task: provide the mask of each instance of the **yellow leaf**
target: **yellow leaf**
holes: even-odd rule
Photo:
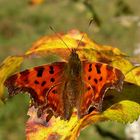
[[[69,51],[68,47],[71,49],[77,48],[78,44],[78,42],[80,38],[82,34],[78,33],[80,32],[77,33],[77,31],[72,31],[67,34],[61,34],[50,36],[45,36],[35,42],[32,46],[26,53],[26,55],[41,55],[56,54],[60,56],[65,59],[68,59],[69,53],[70,55],[70,49]],[[67,45],[67,46],[62,42],[58,36],[60,36]],[[80,49],[81,45],[79,48]],[[79,36],[80,34],[80,37]]]
[[[131,68],[132,69],[128,71],[126,75],[127,82],[128,81],[132,83],[140,86],[140,67],[138,66],[139,67],[135,66],[134,66]]]
[[[32,46],[26,53],[26,55],[47,55],[51,53],[54,54],[58,55],[67,60],[70,53],[70,50],[68,49],[76,49],[77,47],[77,53],[78,53],[80,58],[83,59],[87,59],[93,61],[97,60],[95,61],[106,62],[111,61],[111,62],[119,58],[121,58],[126,55],[119,50],[119,49],[111,47],[112,46],[105,46],[96,44],[95,42],[89,39],[86,33],[81,33],[80,31],[76,30],[72,30],[65,34],[59,34],[51,36],[45,36],[36,41]],[[62,41],[62,39],[65,43],[65,45]]]
[[[10,56],[6,58],[0,66],[0,99],[3,95],[4,85],[3,85],[5,80],[6,80],[8,76],[9,76],[19,69],[20,66],[23,60],[23,57],[14,56]]]

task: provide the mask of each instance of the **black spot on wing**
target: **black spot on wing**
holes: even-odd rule
[[[43,81],[41,84],[42,88],[46,83],[46,81]]]
[[[94,81],[97,85],[98,81],[95,77]]]
[[[38,85],[40,83],[36,80],[33,82]]]
[[[91,72],[92,70],[92,64],[89,64],[89,68],[88,71]]]
[[[95,67],[98,74],[102,73],[101,72],[101,69],[100,71],[102,64],[98,63],[94,65],[96,66]]]
[[[37,72],[37,77],[42,77],[44,69],[45,68],[41,66],[39,67],[34,68]]]
[[[53,78],[51,78],[50,81],[53,82],[56,80]]]
[[[91,78],[91,76],[88,76],[88,80],[92,79]]]
[[[87,88],[88,91],[92,89],[91,88],[90,86],[88,87]]]
[[[92,64],[89,64],[89,68],[92,68]]]
[[[54,74],[54,67],[52,66],[50,66],[49,74],[50,72],[50,74]]]
[[[103,77],[102,79],[102,75],[99,79],[99,81],[102,81]]]

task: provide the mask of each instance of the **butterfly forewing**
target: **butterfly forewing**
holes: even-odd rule
[[[16,74],[8,78],[5,82],[5,86],[8,87],[9,93],[11,96],[18,93],[22,91],[25,92],[29,92],[34,101],[37,105],[41,105],[45,103],[46,103],[46,95],[49,90],[54,86],[59,84],[61,80],[62,82],[63,80],[63,76],[65,64],[65,62],[57,62],[59,63],[54,63],[49,65],[45,65],[32,68]],[[61,94],[59,93],[58,93],[56,94]]]

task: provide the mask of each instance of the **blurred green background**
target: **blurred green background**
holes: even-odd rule
[[[44,35],[53,34],[51,30],[49,29],[49,25],[53,26],[57,32],[66,32],[72,29],[78,29],[88,34],[90,38],[101,44],[110,45],[117,47],[130,56],[139,55],[140,47],[140,17],[139,0],[47,0],[40,5],[33,5],[29,4],[29,0],[0,0],[0,63],[9,55],[22,54],[30,47],[32,43],[42,36]],[[27,113],[29,101],[29,97],[26,95],[17,95],[6,103],[4,106],[0,105],[0,140],[25,140],[25,123],[27,119]],[[94,125],[93,125],[85,129],[80,135],[79,140],[121,140],[125,139],[125,132],[124,134],[125,125],[114,122],[106,122]],[[94,23],[88,31],[88,21],[93,17]],[[30,62],[30,66],[34,65],[34,62]],[[26,64],[22,68],[27,68]]]

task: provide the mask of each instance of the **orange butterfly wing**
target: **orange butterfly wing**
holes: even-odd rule
[[[12,96],[20,92],[29,92],[34,101],[33,104],[35,106],[40,106],[48,104],[47,105],[48,109],[50,109],[57,114],[63,114],[63,107],[61,99],[61,93],[62,95],[61,88],[61,84],[65,81],[63,80],[64,76],[63,73],[64,75],[65,62],[59,62],[48,65],[45,65],[32,68],[16,74],[8,78],[5,82],[5,86],[8,87],[9,95]]]
[[[119,92],[122,88],[122,87],[124,76],[121,71],[106,64],[102,63],[95,62],[93,63],[88,62],[84,61],[83,64],[83,80],[85,84],[85,89],[88,89],[84,91],[85,93],[81,95],[84,96],[80,99],[82,99],[79,109],[80,107],[79,113],[80,111],[80,117],[88,113],[86,112],[90,112],[90,107],[94,107],[97,111],[101,111],[102,107],[102,103],[105,91],[109,88],[114,88],[118,90]]]
[[[83,87],[81,91],[81,93],[78,98],[77,103],[78,117],[81,118],[86,115],[89,114],[89,110],[92,105],[94,98],[94,91],[91,86],[90,84],[85,81],[83,81]]]

